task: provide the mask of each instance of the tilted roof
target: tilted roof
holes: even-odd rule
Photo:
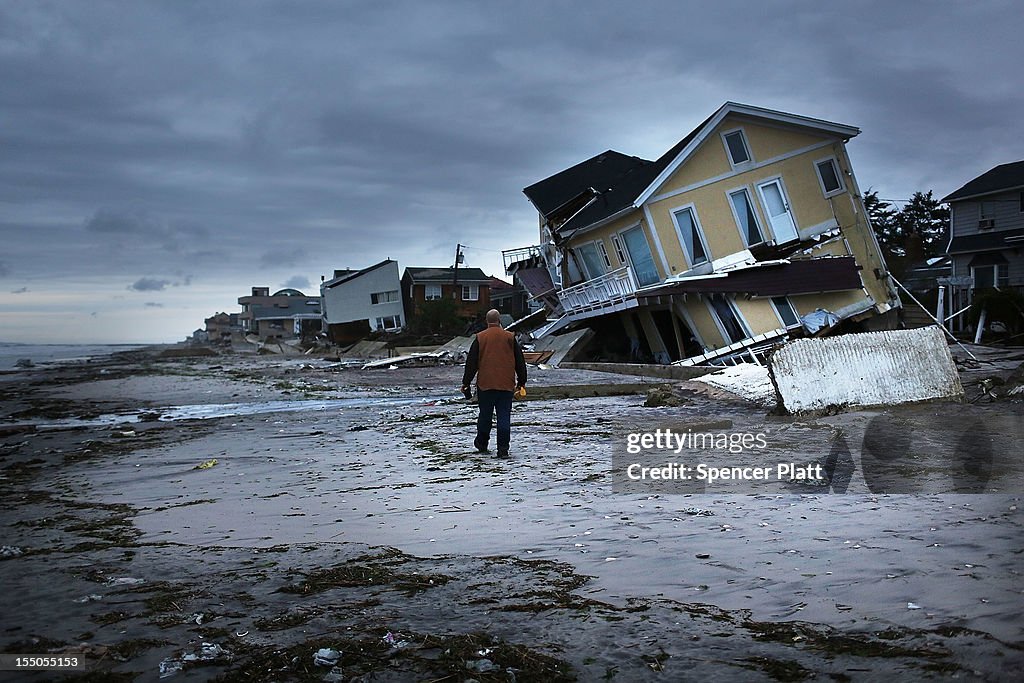
[[[396,263],[390,259],[386,259],[378,263],[358,271],[346,271],[341,275],[322,284],[326,288],[330,288],[355,279],[361,276],[371,272],[390,263]]]
[[[770,120],[822,131],[845,138],[853,137],[861,132],[856,127],[732,102],[727,102],[654,162],[609,150],[527,187],[523,191],[546,220],[557,214],[559,208],[581,206],[557,229],[561,235],[596,224],[620,213],[640,206],[685,162],[727,115],[734,114]]]
[[[941,202],[951,202],[1024,187],[1024,160],[997,166],[970,181],[957,190],[943,198]]]

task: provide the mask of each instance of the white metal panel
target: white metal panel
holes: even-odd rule
[[[963,390],[943,333],[937,326],[917,329],[854,334],[818,339],[802,339],[789,343],[771,357],[770,365],[780,404],[791,413],[819,410],[834,406],[858,406],[887,405],[943,398],[955,398],[963,395]]]

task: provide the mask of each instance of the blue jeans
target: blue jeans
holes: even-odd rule
[[[497,449],[499,453],[507,453],[509,449],[511,429],[511,412],[514,392],[498,390],[478,390],[478,397],[479,413],[477,423],[477,435],[475,443],[478,450],[486,450],[490,436],[493,414],[497,412]]]

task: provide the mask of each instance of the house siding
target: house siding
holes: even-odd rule
[[[393,261],[378,268],[333,286],[321,286],[324,309],[324,318],[329,325],[363,320],[367,320],[371,329],[377,330],[376,319],[398,316],[403,326],[405,322],[398,262]],[[371,303],[371,294],[386,291],[398,291],[398,301],[375,304]]]
[[[560,248],[576,249],[583,244],[597,240],[603,244],[614,269],[625,265],[616,252],[611,236],[638,225],[643,228],[661,281],[680,275],[706,274],[717,261],[743,252],[748,248],[729,195],[739,189],[745,189],[765,242],[783,242],[775,236],[757,185],[780,177],[800,241],[797,251],[778,250],[792,260],[832,256],[853,256],[860,269],[861,287],[850,291],[794,296],[790,299],[799,316],[823,308],[844,317],[870,310],[881,313],[899,304],[865,212],[842,134],[750,119],[731,113],[706,135],[698,148],[651,193],[644,205],[598,227],[577,231]],[[708,306],[707,294],[675,298],[673,308],[708,351],[730,344]],[[752,337],[784,327],[769,298],[730,297]],[[695,271],[676,226],[674,212],[691,207],[702,234],[708,261]],[[721,134],[738,129],[742,130],[753,160],[733,168]],[[828,158],[834,159],[842,187],[827,197],[818,174],[817,163]],[[659,300],[640,305],[639,320],[647,313],[667,307],[667,303]],[[643,325],[645,337],[664,336],[664,330],[652,333],[653,324]],[[581,269],[578,277],[562,280],[567,286],[587,277]],[[658,355],[657,342],[652,340],[651,350]],[[676,340],[664,339],[666,346],[672,346]]]
[[[1021,191],[1014,191],[985,196],[984,201],[994,201],[994,216],[995,224],[992,231],[1010,230],[1024,228],[1024,213],[1020,212]],[[951,203],[951,215],[952,227],[954,236],[963,236],[976,234],[980,233],[979,226],[981,203],[980,199]]]
[[[994,193],[974,200],[956,201],[950,203],[952,238],[983,234],[997,235],[1001,232],[1024,229],[1024,215],[1021,211],[1021,190],[1013,190],[1005,192]],[[1007,262],[1006,266],[1010,287],[1024,288],[1024,257],[1017,248],[1007,248],[1003,247],[976,252],[952,254],[952,276],[972,276],[970,263],[980,253],[999,253]],[[994,226],[991,230],[979,231],[979,224],[982,200],[994,202],[993,210]],[[960,289],[955,302],[961,307],[969,301],[967,289]]]
[[[447,284],[441,284],[441,295],[443,299],[453,299],[457,302],[456,313],[461,317],[471,318],[482,312],[486,312],[490,307],[490,291],[488,283],[472,282],[465,282],[457,285]],[[411,285],[412,297],[408,301],[409,305],[407,310],[409,317],[414,317],[420,313],[423,305],[426,301],[426,284],[415,284],[407,283],[404,287],[407,296]],[[468,285],[477,285],[479,289],[479,299],[475,301],[463,301],[461,297],[463,284]]]
[[[747,248],[730,206],[729,193],[742,188],[748,191],[757,218],[766,239],[774,239],[756,184],[781,176],[797,228],[805,234],[812,228],[824,229],[829,226],[858,224],[858,218],[848,197],[851,183],[849,177],[844,177],[845,192],[826,200],[820,187],[815,162],[827,156],[834,156],[843,169],[850,167],[842,143],[837,141],[764,166],[756,166],[761,154],[778,156],[822,143],[824,139],[817,136],[789,132],[772,127],[743,124],[755,161],[755,167],[733,173],[726,157],[720,134],[724,130],[735,129],[740,122],[727,118],[708,138],[691,159],[659,189],[647,205],[658,230],[673,275],[691,269],[671,216],[674,210],[690,204],[694,206],[714,261]],[[685,192],[671,194],[709,178],[717,179]]]

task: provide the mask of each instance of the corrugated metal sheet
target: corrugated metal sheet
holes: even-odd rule
[[[819,339],[801,339],[786,345],[771,357],[770,368],[781,406],[791,413],[819,410],[834,406],[863,406],[884,405],[963,396],[963,390],[943,333],[937,326],[918,329],[855,334]]]

